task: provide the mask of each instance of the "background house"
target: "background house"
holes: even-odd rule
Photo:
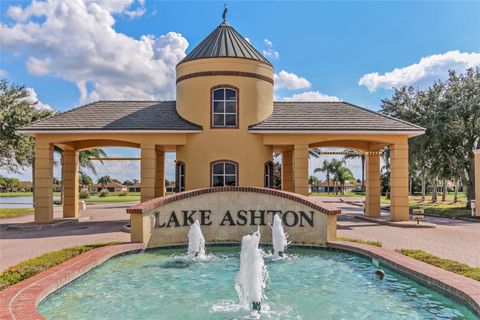
[[[119,183],[115,182],[109,182],[105,184],[97,183],[90,187],[89,190],[91,192],[99,192],[103,189],[107,189],[110,192],[123,192],[128,190],[127,186],[125,186]]]

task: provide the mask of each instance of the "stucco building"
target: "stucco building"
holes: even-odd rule
[[[48,222],[53,220],[52,198],[53,158],[53,145],[59,146],[64,152],[63,180],[64,184],[64,217],[77,217],[79,213],[78,202],[78,152],[85,149],[103,147],[132,147],[141,149],[141,202],[165,195],[164,165],[166,152],[176,152],[176,190],[183,191],[208,187],[237,186],[271,187],[273,175],[272,153],[282,153],[282,189],[304,195],[308,194],[308,149],[314,147],[333,147],[350,148],[367,151],[378,151],[389,144],[391,151],[391,216],[393,220],[408,220],[408,138],[424,133],[423,128],[344,102],[275,102],[273,93],[274,83],[274,69],[271,63],[231,26],[223,22],[176,66],[176,101],[100,101],[71,110],[22,128],[21,132],[36,137],[35,178],[35,222]],[[372,216],[380,215],[380,162],[379,155],[367,155],[366,184],[366,214]]]

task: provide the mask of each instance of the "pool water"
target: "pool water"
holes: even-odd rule
[[[235,276],[239,269],[239,248],[222,248],[216,247],[206,249],[215,256],[207,262],[194,262],[188,265],[172,263],[184,250],[160,250],[122,256],[111,259],[48,297],[39,306],[39,310],[46,319],[336,319],[478,319],[469,309],[432,290],[389,270],[385,270],[386,274],[382,282],[375,279],[376,268],[369,260],[343,252],[322,250],[290,249],[286,258],[282,260],[267,260],[268,279],[261,313],[240,308],[235,287]]]

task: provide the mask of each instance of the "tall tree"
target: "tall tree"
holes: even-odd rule
[[[327,192],[329,195],[330,191],[330,182],[331,178],[330,174],[332,173],[332,164],[328,160],[324,160],[322,164],[322,167],[314,169],[314,173],[323,172],[326,174],[327,186]]]
[[[34,157],[34,139],[20,134],[16,130],[40,119],[47,117],[53,114],[51,110],[36,108],[36,103],[29,102],[29,94],[25,87],[14,84],[10,84],[5,80],[0,80],[0,167],[9,171],[18,172],[27,167],[32,165]]]
[[[361,189],[363,193],[365,190],[365,162],[366,158],[364,153],[357,153],[355,150],[347,149],[343,151],[347,152],[348,153],[344,155],[343,160],[356,159],[360,158],[361,162]]]

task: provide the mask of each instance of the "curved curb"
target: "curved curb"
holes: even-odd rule
[[[88,251],[34,276],[11,286],[0,292],[0,319],[25,320],[44,319],[37,309],[37,305],[48,295],[74,280],[112,257],[123,253],[142,250],[144,248],[143,244],[135,243],[122,244],[102,247]]]
[[[136,205],[127,209],[127,214],[141,214],[150,211],[163,205],[184,199],[211,193],[224,192],[246,192],[264,194],[285,198],[303,204],[328,215],[336,215],[341,213],[341,210],[331,205],[325,203],[317,199],[290,192],[273,189],[256,187],[240,187],[236,186],[234,187],[218,187],[198,189],[186,191],[165,196],[149,200],[138,205]]]
[[[473,310],[476,314],[480,316],[480,282],[431,265],[406,256],[400,253],[382,248],[352,242],[340,241],[329,241],[326,247],[352,252],[368,258],[373,258],[377,260],[382,264],[407,277],[434,289],[466,305]]]

